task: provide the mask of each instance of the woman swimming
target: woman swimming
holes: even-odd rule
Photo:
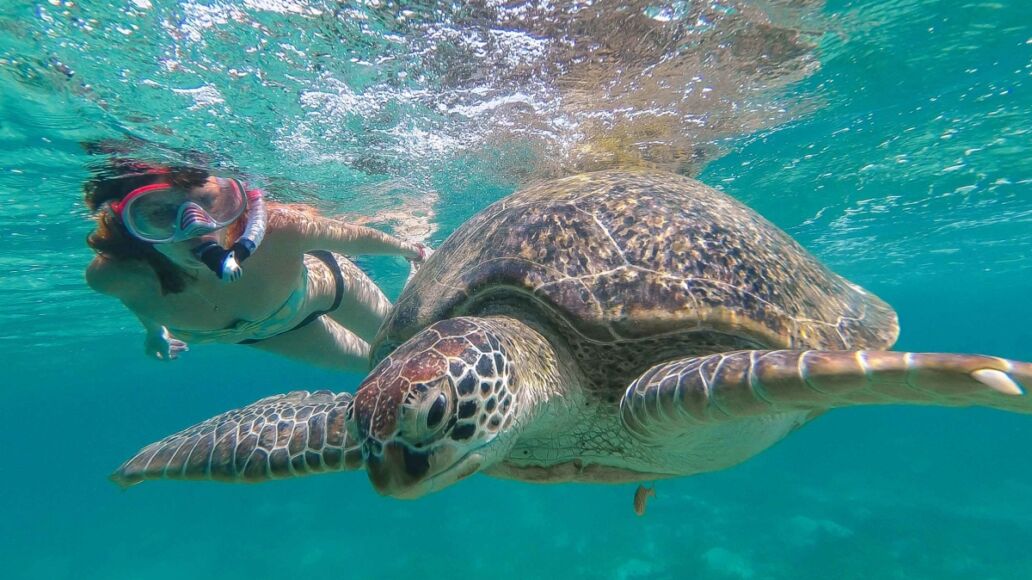
[[[97,254],[86,271],[86,281],[94,290],[119,298],[146,328],[145,353],[163,361],[174,360],[193,343],[240,343],[326,368],[354,371],[367,371],[369,345],[392,304],[363,271],[342,255],[401,255],[417,267],[430,254],[428,247],[403,241],[377,230],[319,216],[312,208],[266,201],[259,190],[249,189],[238,180],[212,176],[206,171],[185,167],[158,167],[131,162],[117,162],[114,175],[96,177],[86,184],[86,203],[96,214],[98,225],[87,241]]]

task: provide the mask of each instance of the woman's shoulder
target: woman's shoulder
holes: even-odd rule
[[[314,228],[318,228],[320,224],[328,220],[315,209],[310,206],[299,204],[274,204],[268,209],[269,227],[269,232],[297,240],[303,239],[310,235]]]
[[[276,203],[269,206],[268,210],[268,214],[271,225],[293,225],[321,219],[322,217],[316,209],[310,206],[299,204],[286,204]]]
[[[85,275],[87,284],[95,291],[119,297],[126,297],[152,289],[157,282],[153,272],[146,264],[138,260],[125,260],[112,258],[101,254],[97,254],[87,268]]]

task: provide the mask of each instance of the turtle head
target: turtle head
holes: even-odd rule
[[[370,480],[379,493],[402,498],[416,498],[448,486],[498,461],[508,452],[516,438],[514,423],[518,405],[512,368],[500,337],[479,319],[455,318],[436,323],[408,340],[381,362],[361,385],[356,393],[350,425],[352,434],[361,445],[363,458]]]

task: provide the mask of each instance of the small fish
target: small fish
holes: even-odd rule
[[[645,515],[647,499],[655,496],[655,487],[646,487],[643,485],[639,485],[634,495],[633,507],[636,515],[641,516]]]

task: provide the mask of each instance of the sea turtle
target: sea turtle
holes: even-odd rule
[[[1032,404],[1022,385],[1032,388],[1032,364],[986,356],[888,352],[898,334],[897,316],[884,301],[830,271],[782,231],[727,195],[691,179],[662,172],[639,170],[589,173],[531,185],[485,209],[455,231],[406,287],[372,347],[375,367],[355,393],[297,392],[271,397],[214,418],[144,448],[112,476],[123,487],[149,479],[204,479],[250,482],[316,473],[365,469],[378,493],[410,499],[441,489],[475,473],[535,482],[637,482],[719,470],[749,459],[830,408],[866,404],[980,405],[1029,414]]]

